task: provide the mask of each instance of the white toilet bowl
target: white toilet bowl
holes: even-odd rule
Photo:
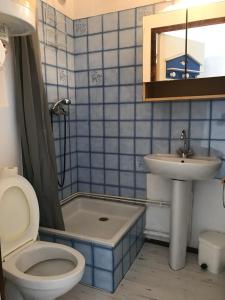
[[[69,247],[60,244],[37,241],[39,221],[39,212],[37,199],[34,190],[28,181],[24,178],[15,174],[0,177],[0,232],[3,260],[3,266],[4,274],[7,280],[16,286],[25,299],[30,300],[52,300],[64,294],[80,281],[83,275],[85,267],[85,261],[83,256],[77,251]]]
[[[45,242],[37,241],[23,248],[3,262],[3,268],[7,279],[19,288],[20,292],[24,295],[25,299],[42,300],[42,299],[51,300],[64,294],[80,281],[83,275],[85,263],[83,256],[77,251],[69,247],[63,245]]]

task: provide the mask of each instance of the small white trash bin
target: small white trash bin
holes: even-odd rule
[[[217,232],[209,231],[201,234],[200,233],[199,240],[199,254],[198,258],[199,264],[202,268],[206,269],[212,273],[216,274],[225,271],[225,234]]]

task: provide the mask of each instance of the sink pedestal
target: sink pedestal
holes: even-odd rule
[[[189,232],[189,228],[190,224],[192,207],[192,181],[187,181],[173,180],[172,202],[170,223],[171,228],[170,233],[171,233],[170,244],[170,251],[169,262],[170,266],[173,270],[177,270],[181,269],[185,266],[186,258],[186,251]]]

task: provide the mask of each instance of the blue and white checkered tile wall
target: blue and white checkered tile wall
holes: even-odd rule
[[[77,191],[77,165],[76,142],[76,128],[75,105],[74,56],[74,38],[73,21],[43,2],[39,0],[39,34],[41,53],[43,74],[46,87],[49,105],[61,98],[71,98],[72,104],[67,108],[69,111],[67,118],[66,153],[66,165],[65,182],[64,187],[59,189],[59,198],[61,199]],[[53,116],[53,129],[55,142],[58,176],[60,180],[62,179],[64,144],[64,122],[63,117]]]
[[[153,103],[142,103],[142,16],[156,13],[163,3],[149,6],[106,14],[74,21],[74,36],[71,30],[71,20],[54,11],[54,24],[45,24],[44,17],[40,23],[40,33],[41,44],[45,51],[43,62],[49,101],[58,97],[59,93],[69,94],[73,101],[71,108],[69,124],[70,134],[67,142],[71,143],[68,154],[70,163],[67,170],[67,185],[64,190],[64,196],[75,190],[82,192],[89,192],[140,198],[146,198],[146,170],[143,160],[144,155],[150,153],[174,153],[181,144],[179,138],[182,127],[188,131],[192,149],[198,154],[220,155],[225,160],[225,101],[189,101]],[[67,49],[58,50],[53,46],[48,46],[43,36],[43,25],[52,29],[57,33],[62,26],[57,23],[59,18],[64,18],[67,30],[67,36],[70,40],[68,44],[63,44]],[[60,81],[59,70],[64,70],[67,75],[67,81],[64,86]],[[59,54],[67,54],[67,65],[61,66],[63,59],[58,59],[55,50]],[[74,65],[75,83],[75,99],[74,96],[74,86],[68,78],[72,71]],[[223,165],[217,177],[225,176],[225,161]],[[56,147],[60,140],[60,136],[55,133]],[[74,50],[70,43],[74,37]],[[68,63],[69,59],[76,64]],[[60,164],[60,154],[57,155]],[[72,172],[73,179],[69,177]]]

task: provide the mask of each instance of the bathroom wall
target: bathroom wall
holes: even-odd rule
[[[18,135],[18,128],[16,120],[15,108],[15,104],[16,98],[14,93],[13,76],[13,70],[11,52],[9,47],[5,63],[2,69],[0,69],[0,88],[1,92],[0,107],[0,135],[1,139],[0,154],[0,171],[2,167],[9,166],[9,167],[18,166],[21,172],[21,155],[19,142]]]
[[[190,135],[191,146],[197,154],[216,154],[224,157],[225,143],[224,115],[225,101],[189,101],[162,103],[142,103],[142,14],[153,13],[157,5],[140,8],[117,12],[75,21],[75,65],[77,132],[78,178],[78,190],[141,198],[146,198],[145,174],[146,170],[143,161],[143,155],[150,153],[174,153],[181,145],[179,139],[182,128],[186,129]],[[224,163],[218,176],[224,176]]]
[[[60,190],[60,197],[63,198],[77,191],[98,193],[146,199],[146,170],[143,159],[144,155],[150,153],[174,153],[181,144],[179,138],[182,128],[186,129],[190,136],[191,146],[197,154],[218,155],[223,158],[223,165],[216,177],[223,178],[225,169],[225,101],[189,101],[153,103],[143,103],[142,98],[142,15],[151,14],[158,11],[162,5],[157,4],[78,20],[74,20],[74,33],[71,25],[73,21],[50,8],[50,17],[47,21],[44,35],[43,28],[45,21],[39,12],[40,21],[39,26],[42,53],[43,67],[49,102],[68,95],[73,101],[68,119],[68,136],[66,184],[63,190]],[[199,184],[196,189],[193,216],[191,245],[196,246],[198,233],[202,228],[223,230],[222,216],[225,211],[222,206],[220,181],[207,182],[207,188],[213,193],[204,193],[206,186]],[[147,220],[151,230],[169,231],[169,209],[153,206]],[[60,174],[62,167],[62,137],[63,123],[54,117],[54,133],[56,146],[58,169]],[[162,184],[156,183],[154,187],[158,190],[162,189]],[[75,86],[72,77],[73,69],[75,76]],[[69,37],[69,43],[62,43]],[[71,44],[74,37],[74,50]],[[61,25],[66,24],[66,28]],[[213,224],[212,219],[216,220]]]
[[[69,18],[39,0],[38,14],[39,18],[39,36],[41,49],[41,53],[43,73],[48,98],[49,106],[56,101],[65,97],[71,99],[72,103],[69,107],[64,107],[70,113],[66,118],[67,122],[66,149],[66,164],[65,183],[63,188],[59,188],[59,195],[60,199],[72,194],[77,191],[77,178],[76,145],[76,134],[75,111],[75,93],[74,70],[74,44],[73,21]],[[53,116],[53,129],[55,142],[56,156],[57,160],[58,176],[61,181],[63,174],[64,154],[64,120],[63,116]]]

